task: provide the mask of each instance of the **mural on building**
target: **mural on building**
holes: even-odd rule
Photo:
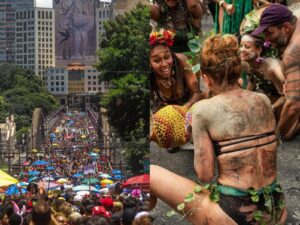
[[[86,65],[91,65],[95,62],[96,58],[96,46],[95,13],[96,0],[56,0],[54,2],[56,25],[56,66],[65,66],[72,62],[80,62]]]

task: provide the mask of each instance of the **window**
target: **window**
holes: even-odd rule
[[[88,79],[91,79],[91,76],[88,76]]]
[[[61,76],[61,80],[64,80],[64,76]],[[62,71],[63,73],[63,68]]]
[[[59,82],[56,82],[56,86],[59,86]]]
[[[93,79],[96,79],[96,76],[93,76]]]
[[[62,87],[64,84],[64,82],[61,82]]]
[[[54,88],[52,86],[51,91],[52,92],[54,92]]]
[[[54,86],[54,82],[51,82],[51,86]],[[50,77],[52,78],[54,77]],[[53,79],[51,79],[51,80],[52,80]]]
[[[56,92],[59,92],[59,88],[57,86],[56,88]]]
[[[64,91],[64,87],[61,87],[61,91]]]

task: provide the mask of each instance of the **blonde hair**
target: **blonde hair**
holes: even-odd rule
[[[237,38],[233,35],[228,34],[223,36],[218,34],[208,38],[204,41],[202,50],[201,55],[201,69],[202,73],[204,73],[209,76],[220,85],[226,85],[224,84],[230,85],[235,84],[239,78],[241,73],[241,64],[240,59],[238,55],[239,48]]]

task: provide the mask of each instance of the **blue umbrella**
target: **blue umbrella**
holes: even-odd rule
[[[82,174],[80,173],[76,173],[72,175],[72,177],[77,178],[82,176]]]
[[[116,179],[124,179],[124,176],[123,176],[119,174],[118,174],[113,177]]]
[[[40,166],[47,165],[50,163],[43,160],[38,160],[40,161],[35,161],[35,162],[31,164],[34,166]]]
[[[24,188],[19,189],[16,185],[14,185],[10,186],[6,191],[5,194],[9,196],[11,195],[15,195],[20,194],[20,189],[22,194],[23,194],[27,192],[28,191]]]
[[[46,170],[51,171],[51,170],[55,170],[56,169],[52,166],[48,166],[47,165]]]
[[[113,175],[120,175],[121,173],[121,171],[117,169],[115,169],[112,171]]]
[[[27,181],[30,183],[40,178],[38,177],[34,177],[32,178],[31,178]]]
[[[41,172],[35,171],[31,171],[27,174],[30,176],[34,176],[39,174]]]

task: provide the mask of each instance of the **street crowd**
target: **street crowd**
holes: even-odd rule
[[[152,224],[152,218],[149,213],[149,197],[147,183],[132,182],[127,184],[124,174],[111,163],[109,155],[97,146],[97,133],[86,112],[70,111],[62,115],[55,125],[41,148],[47,149],[43,152],[34,148],[27,162],[23,162],[22,170],[11,185],[1,184],[0,195],[0,225],[23,225],[30,224],[34,225],[63,224],[78,225],[91,224],[114,224],[118,225],[135,224]]]

